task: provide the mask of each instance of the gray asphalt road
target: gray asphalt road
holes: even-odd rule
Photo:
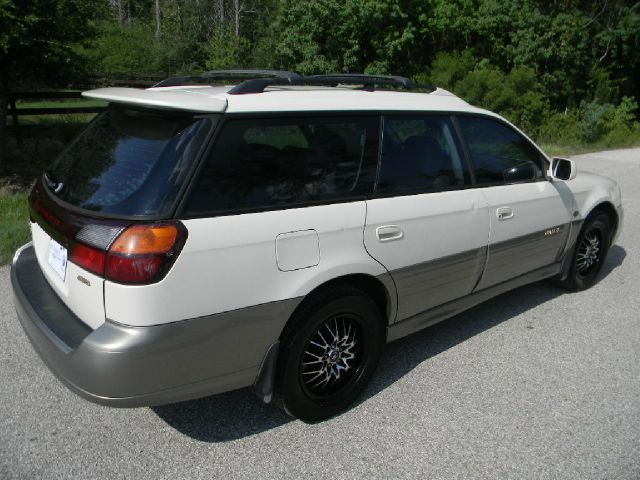
[[[0,478],[282,478],[368,478],[372,477],[481,478],[640,479],[640,149],[577,156],[578,167],[608,175],[621,183],[627,217],[622,236],[610,252],[600,282],[588,292],[569,294],[546,283],[532,284],[499,297],[439,325],[390,345],[369,390],[353,409],[330,421],[313,425],[291,420],[273,407],[264,405],[247,390],[165,407],[128,410],[111,409],[87,403],[65,389],[42,364],[22,332],[13,309],[7,267],[0,269]]]

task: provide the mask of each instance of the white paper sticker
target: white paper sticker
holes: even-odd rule
[[[56,240],[51,239],[50,242],[48,263],[64,282],[66,276],[67,256],[67,249],[55,241]]]

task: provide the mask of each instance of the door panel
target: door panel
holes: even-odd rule
[[[462,190],[368,200],[367,205],[367,215],[364,236],[365,245],[370,255],[386,267],[396,284],[398,296],[398,321],[412,316],[430,308],[470,293],[477,282],[484,265],[489,232],[488,206],[483,196],[474,189]],[[395,226],[403,235],[394,241],[385,241],[384,237],[379,238],[380,227]]]
[[[458,116],[457,121],[472,161],[476,182],[489,205],[490,213],[490,239],[487,263],[481,280],[475,289],[479,290],[554,263],[558,258],[566,242],[573,205],[572,199],[565,194],[561,194],[558,186],[546,180],[547,161],[539,149],[524,136],[509,125],[497,119],[472,116]]]
[[[481,289],[548,265],[554,263],[562,252],[567,238],[572,209],[571,199],[563,197],[552,183],[547,181],[488,187],[479,190],[489,203],[491,231],[487,266],[477,289]],[[510,210],[510,216],[504,217],[505,208]]]

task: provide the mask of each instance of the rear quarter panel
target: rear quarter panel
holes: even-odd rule
[[[385,274],[386,270],[366,253],[363,243],[363,233],[366,211],[365,201],[356,202],[209,218],[184,220],[189,233],[184,249],[168,274],[160,283],[143,286],[126,286],[105,281],[105,305],[107,318],[128,325],[152,325],[199,317],[277,301],[301,297],[328,280],[344,275],[358,273],[376,276]],[[319,262],[311,261],[308,267],[284,271],[277,267],[276,240],[282,233],[316,230],[319,241]]]

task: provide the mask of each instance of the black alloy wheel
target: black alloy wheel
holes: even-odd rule
[[[571,290],[577,291],[586,289],[593,285],[597,276],[601,269],[606,258],[611,241],[611,222],[608,216],[602,212],[596,211],[585,222],[577,238],[569,271],[566,279],[559,283],[563,286]]]
[[[372,375],[380,357],[386,338],[384,317],[375,303],[365,292],[350,286],[334,286],[314,294],[303,302],[290,319],[281,336],[276,385],[276,401],[289,414],[306,421],[318,421],[334,416],[349,406],[364,390]]]

